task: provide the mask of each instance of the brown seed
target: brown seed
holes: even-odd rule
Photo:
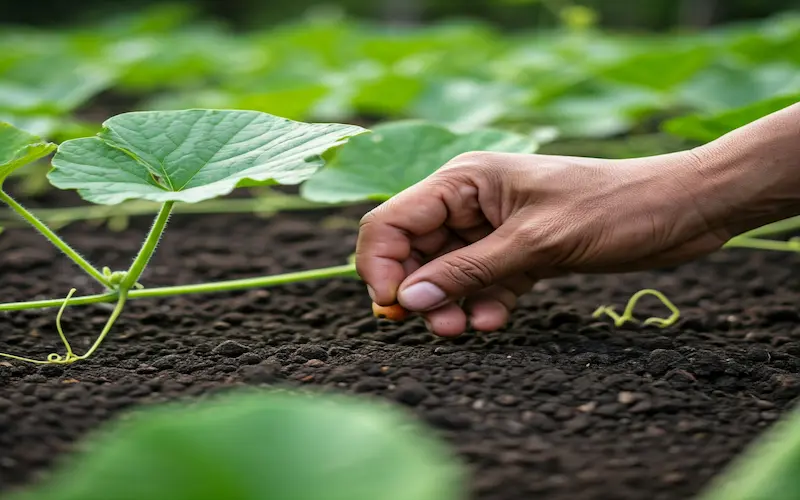
[[[374,316],[381,319],[385,319],[393,321],[404,321],[409,315],[409,311],[404,308],[399,304],[395,304],[390,306],[381,306],[375,303],[372,304],[372,309]]]

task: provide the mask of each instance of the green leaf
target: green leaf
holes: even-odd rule
[[[261,111],[268,111],[272,114],[295,120],[304,119],[308,116],[312,108],[328,92],[324,86],[317,84],[311,85],[297,84],[290,88],[263,91],[251,93],[238,91],[234,92],[222,90],[205,90],[193,92],[182,91],[174,92],[159,96],[145,104],[144,109],[153,110],[170,110],[185,108],[234,109]]]
[[[710,142],[736,129],[774,112],[778,111],[800,101],[800,94],[776,97],[738,108],[708,115],[700,114],[690,115],[670,120],[663,124],[664,130],[676,136],[703,142]]]
[[[195,405],[175,405],[141,411],[107,428],[93,439],[83,454],[64,462],[61,469],[44,488],[23,494],[19,497],[43,500],[257,500],[464,500],[461,466],[443,444],[426,428],[397,409],[357,399],[330,396],[248,391],[211,400]]]
[[[665,91],[670,90],[686,81],[706,66],[711,58],[711,53],[704,47],[693,47],[686,49],[678,49],[652,50],[632,57],[619,63],[613,64],[600,70],[599,74],[610,80],[627,84],[640,86],[656,90]]]
[[[319,172],[301,186],[301,195],[310,200],[322,202],[344,202],[366,200],[383,201],[424,179],[459,154],[477,150],[502,152],[531,153],[537,149],[537,143],[529,137],[499,130],[485,129],[462,134],[457,134],[442,126],[424,122],[409,121],[392,123],[375,127],[373,134],[356,137],[340,148],[327,167]]]
[[[800,71],[797,67],[783,63],[764,64],[757,67],[718,63],[704,70],[680,89],[684,101],[698,111],[719,112],[741,107],[778,96],[800,93]]]
[[[501,83],[487,83],[461,79],[438,82],[429,87],[414,105],[412,111],[414,117],[447,125],[452,129],[458,131],[468,131],[491,125],[503,118],[510,117],[525,107],[530,98],[530,93],[520,88]]]
[[[798,463],[800,463],[800,411],[796,408],[789,412],[776,424],[757,439],[718,476],[710,484],[698,497],[697,500],[795,500],[800,490],[800,475],[798,475]]]
[[[733,39],[729,40],[725,49],[745,60],[757,64],[763,64],[767,62],[783,61],[792,63],[796,65],[800,64],[800,17],[795,13],[788,12],[781,15],[774,16],[760,23],[745,25],[740,29],[734,29]]]
[[[582,82],[561,90],[560,95],[552,96],[534,105],[534,114],[539,123],[552,125],[558,129],[562,137],[573,138],[604,138],[628,131],[639,121],[640,117],[650,114],[664,106],[664,98],[656,92],[637,87],[615,84],[590,81]]]
[[[16,170],[47,155],[55,149],[57,145],[44,141],[36,136],[20,130],[5,122],[0,122],[0,188],[6,178]]]
[[[55,53],[51,55],[26,59],[17,62],[0,73],[0,111],[19,113],[62,114],[76,108],[112,84],[114,75],[110,68],[88,63],[75,56],[69,57]]]
[[[43,114],[21,114],[7,113],[0,111],[0,121],[9,123],[18,128],[27,131],[32,134],[56,142],[61,142],[96,133],[101,128],[99,124],[81,121],[71,117]]]
[[[362,83],[357,86],[357,92],[353,99],[353,107],[362,114],[385,116],[402,116],[408,107],[421,93],[424,83],[417,77],[401,75],[396,73],[387,72],[376,79]]]
[[[162,202],[170,201],[197,202],[227,194],[245,181],[264,183],[296,184],[310,177],[324,162],[320,155],[350,137],[366,131],[359,126],[335,124],[307,124],[253,111],[192,109],[177,111],[159,111],[127,113],[113,117],[104,123],[102,131],[94,137],[71,140],[61,144],[53,160],[53,168],[48,176],[53,185],[62,189],[76,189],[85,200],[100,204],[116,204],[129,199],[141,199]]]

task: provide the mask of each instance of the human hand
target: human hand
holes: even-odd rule
[[[374,302],[385,307],[396,303],[423,316],[429,329],[442,337],[462,334],[469,324],[478,331],[493,331],[504,326],[519,296],[531,290],[536,281],[571,273],[625,272],[678,264],[717,250],[731,237],[717,213],[707,212],[701,199],[703,178],[699,172],[697,156],[690,152],[628,160],[604,160],[572,157],[477,152],[460,155],[432,175],[376,208],[362,219],[355,262]]]

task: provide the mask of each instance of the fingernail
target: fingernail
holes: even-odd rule
[[[398,298],[401,305],[407,309],[414,311],[424,311],[432,308],[442,303],[446,298],[445,292],[435,285],[429,282],[419,282],[401,291]]]
[[[376,300],[376,294],[374,290],[371,286],[367,285],[367,289],[369,296],[374,303]]]

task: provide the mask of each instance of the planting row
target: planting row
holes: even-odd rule
[[[184,9],[160,7],[134,15],[104,23],[55,32],[6,27],[0,36],[0,117],[45,138],[59,141],[96,132],[106,110],[212,108],[260,110],[298,120],[351,121],[356,117],[424,119],[462,131],[493,125],[548,137],[604,137],[649,127],[651,121],[674,116],[663,125],[667,131],[686,138],[704,140],[796,101],[800,93],[800,17],[788,16],[696,34],[634,35],[605,33],[581,24],[552,31],[504,33],[476,22],[446,23],[430,27],[402,28],[377,27],[344,19],[312,19],[237,35],[220,25],[197,21]],[[104,91],[111,91],[115,99],[92,100]]]

